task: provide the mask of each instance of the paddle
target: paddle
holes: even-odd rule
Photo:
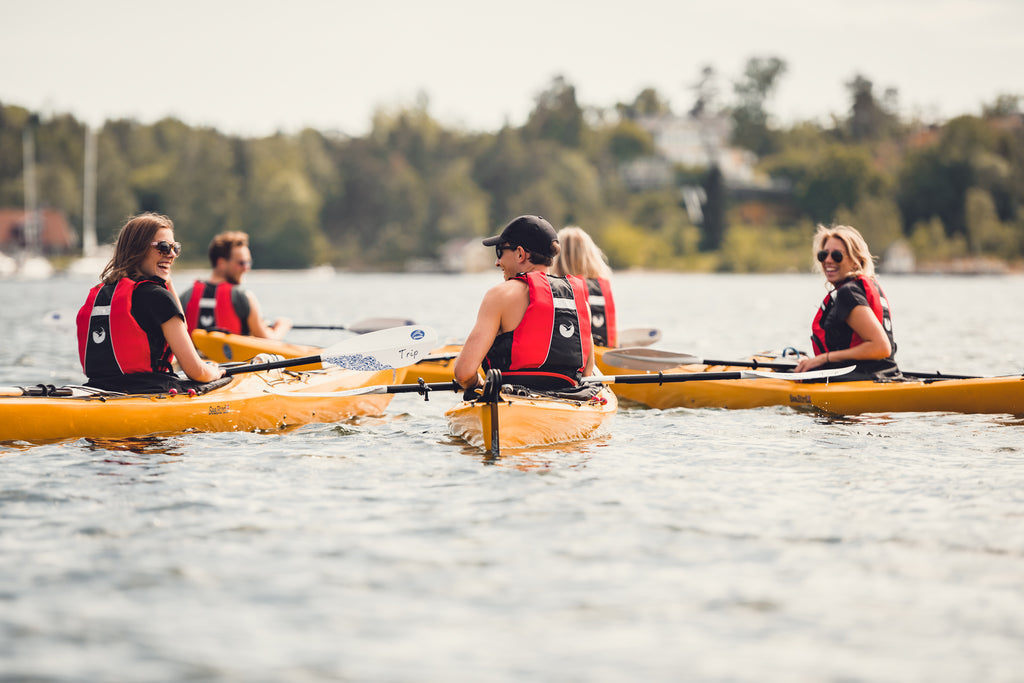
[[[664,370],[684,365],[715,365],[790,370],[795,367],[796,363],[776,363],[756,361],[729,361],[706,359],[701,359],[693,355],[640,347],[610,349],[603,354],[603,361],[609,365],[638,370]]]
[[[587,383],[622,384],[659,384],[695,381],[749,379],[762,378],[795,381],[818,379],[825,379],[849,373],[854,369],[855,365],[845,367],[796,373],[768,372],[753,370],[722,372],[676,373],[666,374],[662,372],[655,374],[631,375],[614,375],[584,378],[583,382]]]
[[[403,318],[366,318],[347,325],[292,325],[292,330],[342,330],[349,331],[355,334],[363,334],[397,327],[415,325],[413,321]],[[75,324],[76,312],[64,310],[53,310],[43,315],[41,323],[53,329],[72,329]],[[641,342],[636,345],[643,345]]]
[[[612,366],[637,370],[656,371],[665,370],[685,365],[698,365],[762,368],[781,370],[790,370],[795,367],[795,363],[777,363],[752,360],[747,361],[703,359],[687,354],[639,347],[613,349],[605,352],[603,356],[603,361]],[[979,376],[948,374],[938,372],[921,372],[901,371],[905,377],[917,379],[973,379]]]
[[[619,331],[619,340],[620,344],[631,347],[642,347],[657,342],[661,337],[661,331],[657,328],[629,328]],[[457,357],[459,353],[445,353],[443,354],[429,355],[418,361],[420,363],[451,360]]]
[[[426,353],[437,345],[437,333],[428,327],[414,325],[387,329],[369,333],[347,339],[324,349],[317,355],[253,364],[227,367],[225,374],[230,375],[317,363],[328,364],[351,370],[372,371],[398,368],[414,364]]]
[[[618,343],[619,347],[638,347],[647,346],[660,340],[661,336],[661,331],[657,328],[639,328],[629,328],[623,329],[618,332]]]
[[[763,372],[755,370],[713,373],[664,373],[637,375],[606,375],[583,378],[582,383],[656,384],[695,381],[713,380],[767,378],[793,381],[828,378],[845,374],[853,370],[855,366],[851,365],[846,367],[797,373],[783,373]],[[289,391],[268,387],[266,391],[285,396],[293,395],[307,397],[341,397],[370,394],[420,393],[428,400],[429,391],[447,391],[460,392],[464,390],[455,381],[447,382],[389,385],[373,385],[335,392],[310,393]],[[485,401],[490,398],[486,388],[496,386],[488,374],[489,385],[485,383]]]
[[[404,326],[415,325],[413,321],[403,318],[370,318],[357,321],[347,326],[339,325],[292,325],[292,330],[346,330],[358,334],[363,334],[380,330]]]

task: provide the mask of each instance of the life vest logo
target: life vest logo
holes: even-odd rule
[[[595,314],[592,316],[593,326],[600,328],[604,326],[605,322],[605,317],[600,314]]]
[[[570,338],[574,335],[575,329],[574,325],[570,323],[566,324],[560,324],[558,329],[561,335],[566,338]]]
[[[106,333],[105,329],[101,328],[92,332],[92,339],[95,344],[101,344],[105,341],[106,337]]]
[[[203,315],[199,317],[200,326],[204,329],[213,327],[215,320],[214,316],[208,315]]]

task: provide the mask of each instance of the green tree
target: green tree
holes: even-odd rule
[[[707,173],[703,185],[706,196],[706,200],[703,207],[703,220],[700,247],[702,251],[715,251],[721,247],[726,231],[726,195],[724,178],[720,169],[717,164],[712,164]]]
[[[644,88],[636,97],[632,103],[618,103],[615,108],[621,118],[633,120],[642,117],[666,116],[671,114],[671,107],[668,101],[655,88]]]
[[[893,109],[898,95],[895,89],[889,88],[885,94],[885,101],[881,102],[877,99],[873,91],[874,85],[872,81],[858,73],[846,86],[852,100],[848,128],[852,141],[860,141],[878,139],[891,132],[895,121],[895,115],[888,110],[886,102],[891,103]]]
[[[583,110],[577,102],[575,87],[560,75],[554,78],[546,89],[536,97],[535,105],[523,129],[524,137],[533,140],[548,140],[556,142],[566,147],[577,148],[582,145],[585,125]]]
[[[762,156],[773,152],[777,149],[778,141],[769,126],[769,116],[765,107],[766,102],[776,89],[780,78],[787,70],[786,62],[777,57],[754,58],[747,60],[743,77],[733,85],[738,102],[732,110],[733,125],[733,144],[749,149]]]

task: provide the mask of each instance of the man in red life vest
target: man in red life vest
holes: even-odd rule
[[[525,215],[512,220],[499,235],[483,240],[483,245],[496,248],[496,265],[503,271],[504,281],[488,290],[484,296],[474,328],[470,333],[455,363],[455,379],[467,390],[480,384],[479,369],[499,369],[508,384],[518,384],[541,390],[555,390],[575,386],[585,376],[593,373],[594,363],[587,289],[583,280],[575,276],[561,277],[548,274],[548,269],[559,249],[556,233],[548,221],[539,216]]]
[[[241,286],[242,278],[252,267],[252,258],[248,243],[248,236],[245,232],[234,231],[218,234],[211,242],[208,253],[213,270],[207,281],[198,280],[181,298],[187,327],[189,332],[197,328],[209,330],[217,329],[236,334],[278,339],[282,338],[291,328],[292,322],[286,318],[279,318],[269,325],[264,321],[255,295]]]

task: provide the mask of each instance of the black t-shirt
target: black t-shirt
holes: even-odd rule
[[[846,321],[856,306],[866,306],[870,308],[862,283],[858,280],[852,280],[840,286],[831,306],[822,318],[821,325],[825,332],[825,339],[827,347],[833,350],[846,349],[850,348],[854,332]]]
[[[820,324],[825,333],[826,348],[833,350],[847,349],[851,347],[854,331],[846,322],[856,306],[870,307],[863,283],[858,279],[852,279],[841,285],[836,292],[836,296],[822,317]],[[894,359],[896,348],[895,342],[890,334],[891,353],[888,358],[876,360],[866,360],[856,361],[857,368],[853,373],[832,379],[843,381],[868,378],[873,379],[890,379],[899,376],[898,367]],[[823,367],[841,367],[849,364],[849,361],[834,361]]]
[[[160,283],[164,281],[154,277],[143,281],[133,292],[132,297],[131,313],[146,334],[151,351],[151,363],[153,367],[158,367],[166,341],[162,328],[163,323],[175,317],[185,319],[173,294]],[[108,390],[129,393],[140,393],[161,392],[173,388],[179,391],[184,391],[198,384],[189,380],[183,380],[171,373],[159,372],[143,372],[107,377],[90,377],[86,385]]]

